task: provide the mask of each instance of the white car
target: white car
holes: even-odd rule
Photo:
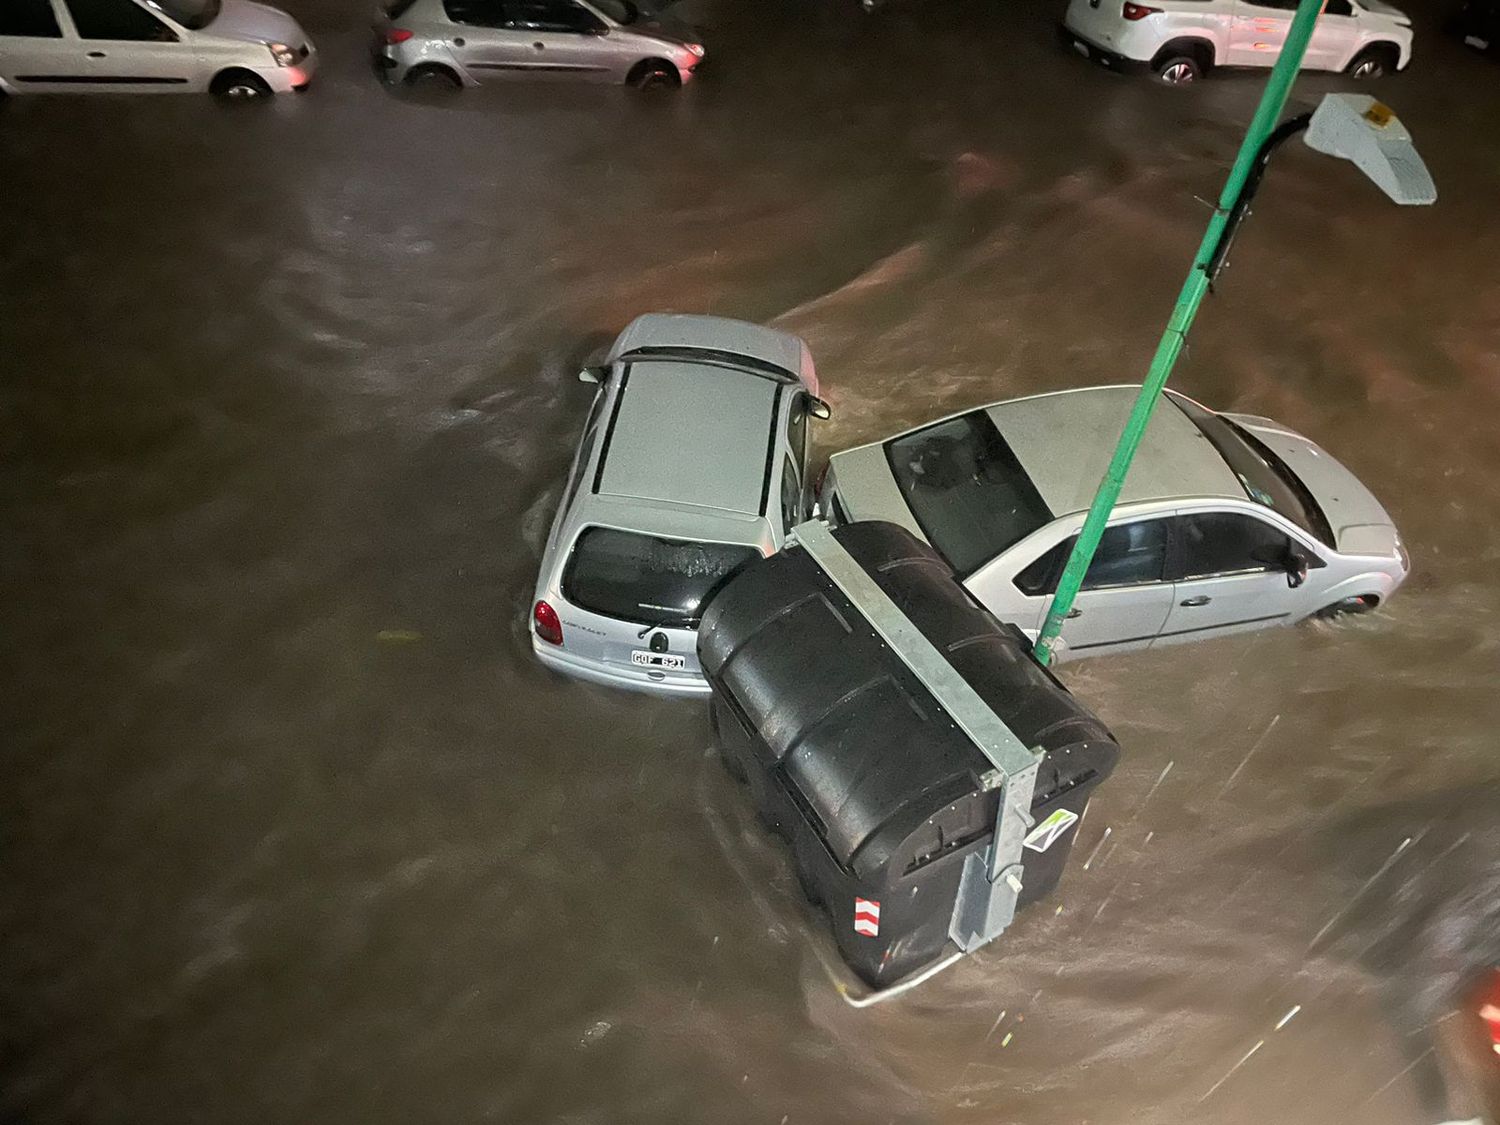
[[[1148,70],[1166,85],[1190,84],[1216,66],[1268,67],[1276,63],[1297,5],[1296,0],[1121,0],[1070,0],[1062,26],[1065,40],[1081,54],[1117,70]],[[1310,40],[1303,65],[1307,69],[1346,72],[1357,78],[1371,78],[1407,68],[1412,55],[1412,28],[1407,15],[1381,0],[1327,0]]]
[[[0,93],[117,91],[130,92],[208,92],[239,101],[307,88],[318,62],[315,49],[297,22],[283,11],[247,0],[0,0]]]
[[[1323,615],[1367,611],[1387,599],[1406,578],[1410,562],[1389,514],[1352,473],[1310,440],[1264,417],[1217,413],[1170,391],[1153,415],[1063,633],[1062,659],[1238,633]],[[1044,394],[981,408],[833,456],[818,489],[820,512],[834,524],[877,518],[902,525],[934,546],[982,605],[1035,638],[1138,387],[1119,386]]]

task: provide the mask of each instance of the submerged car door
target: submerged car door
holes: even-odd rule
[[[1296,8],[1296,0],[1235,0],[1235,11],[1229,43],[1228,63],[1239,66],[1270,66],[1274,64],[1284,45],[1291,20]]]
[[[445,0],[443,9],[454,26],[447,45],[455,60],[478,81],[511,76],[524,68],[527,62],[526,45],[521,35],[510,26],[509,15],[501,0]]]
[[[1358,23],[1350,0],[1326,0],[1324,8],[1318,18],[1305,56],[1304,67],[1309,69],[1340,70],[1352,59],[1359,39]]]
[[[179,89],[191,83],[200,66],[191,45],[182,42],[177,32],[163,20],[133,0],[66,0],[66,7],[85,51],[80,83],[102,90],[131,90],[139,92]]]
[[[505,0],[514,34],[523,45],[522,51],[526,70],[535,77],[561,77],[602,81],[610,78],[611,52],[605,41],[606,27],[596,15],[571,0]]]
[[[1062,632],[1068,655],[1079,656],[1146,648],[1162,629],[1172,604],[1173,586],[1165,577],[1169,516],[1115,523],[1107,527]],[[1001,617],[1034,632],[1041,622],[1076,538],[1072,535],[1016,574],[1014,585],[1031,603],[1024,620],[999,608],[991,607]]]
[[[1256,516],[1238,512],[1208,511],[1180,513],[1173,527],[1172,548],[1168,571],[1175,581],[1170,612],[1160,640],[1165,644],[1253,630],[1291,620],[1301,600],[1289,585],[1285,566],[1275,560],[1284,558],[1292,544],[1289,536],[1276,526]]]
[[[51,0],[0,0],[0,79],[18,91],[57,91],[79,89],[71,80],[84,73],[84,48],[75,36],[65,36],[62,24]]]

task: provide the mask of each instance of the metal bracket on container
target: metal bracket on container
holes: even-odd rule
[[[950,928],[950,938],[967,953],[998,936],[1012,921],[1022,887],[1024,839],[1033,822],[1029,812],[1043,751],[1026,747],[846,550],[834,538],[825,524],[812,520],[793,529],[793,539],[863,614],[873,629],[911,670],[993,766],[981,780],[985,790],[1000,789],[994,832],[989,850],[966,857]]]

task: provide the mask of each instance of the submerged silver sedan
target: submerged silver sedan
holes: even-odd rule
[[[1237,633],[1322,615],[1370,610],[1394,593],[1409,571],[1409,559],[1389,513],[1350,471],[1310,440],[1265,417],[1216,413],[1172,391],[1156,409],[1062,636],[1064,659]],[[1003,621],[1015,624],[1035,637],[1138,387],[1122,386],[1075,390],[1024,398],[967,412],[833,457],[820,488],[820,510],[835,523],[867,519],[891,520],[925,538],[950,563],[973,595]]]
[[[376,17],[375,62],[391,80],[414,84],[432,82],[457,88],[502,78],[564,79],[627,84],[643,89],[680,87],[693,76],[705,54],[696,33],[678,21],[637,5],[634,0],[388,0]]]

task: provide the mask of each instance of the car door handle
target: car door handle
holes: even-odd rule
[[[1211,602],[1211,597],[1204,595],[1199,595],[1184,600],[1180,602],[1180,606],[1189,608],[1205,606]]]
[[[465,46],[466,41],[463,37],[458,37],[453,40],[453,45],[460,47]]]
[[[1066,615],[1065,619],[1073,619],[1081,616],[1083,612],[1080,608],[1075,607]]]
[[[90,58],[101,59],[106,57],[106,53],[101,51],[90,51],[86,56]]]

